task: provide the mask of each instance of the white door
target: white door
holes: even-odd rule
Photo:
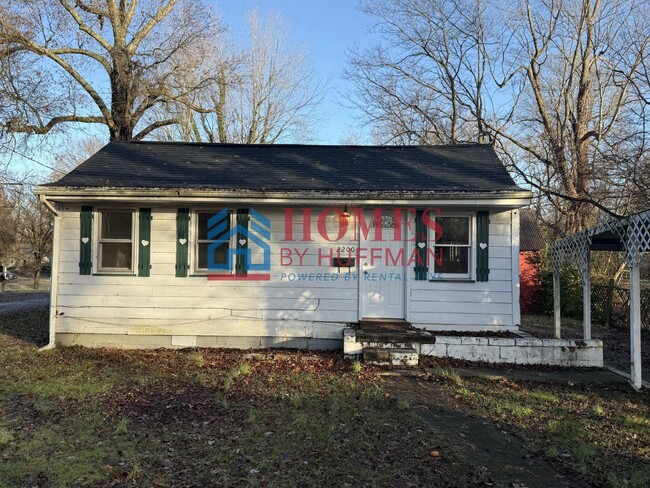
[[[394,234],[395,222],[392,212],[385,211],[381,219],[374,219],[372,211],[365,211],[365,218],[370,228],[366,239],[361,232],[360,241],[360,247],[364,249],[365,258],[360,260],[359,267],[360,271],[359,280],[362,318],[388,318],[405,319],[405,281],[406,277],[405,266],[407,260],[405,244],[405,226],[401,226],[401,236],[396,240]],[[382,226],[382,240],[376,240],[375,227]]]

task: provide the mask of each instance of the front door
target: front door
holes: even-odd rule
[[[364,236],[362,231],[360,238],[360,247],[365,249],[365,258],[360,260],[360,284],[361,314],[362,318],[374,318],[405,319],[405,290],[406,270],[405,226],[402,226],[400,239],[395,239],[394,230],[396,224],[393,215],[387,215],[388,211],[380,218],[373,218],[373,211],[365,211],[365,217],[369,227],[368,235]],[[382,226],[382,240],[376,240],[375,226]]]

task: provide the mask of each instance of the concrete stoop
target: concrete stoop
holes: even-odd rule
[[[419,353],[413,348],[390,348],[368,347],[363,349],[363,360],[370,364],[385,365],[405,367],[417,367],[419,363]]]
[[[344,355],[348,358],[362,358],[366,361],[376,364],[417,367],[419,355],[501,364],[542,365],[599,368],[603,368],[603,345],[601,340],[545,339],[530,337],[503,338],[497,337],[450,336],[436,335],[430,331],[407,331],[380,333],[346,328],[343,334]]]

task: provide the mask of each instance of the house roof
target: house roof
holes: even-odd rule
[[[517,193],[524,191],[515,184],[491,146],[479,144],[447,146],[330,146],[308,145],[259,145],[141,142],[110,142],[94,155],[58,181],[42,186],[40,191],[89,188],[126,189],[203,189],[233,191],[278,192],[387,192],[404,193],[415,192],[431,194],[442,193]]]
[[[538,225],[537,220],[533,211],[525,208],[520,211],[520,251],[537,251],[543,249],[546,245],[543,235]]]

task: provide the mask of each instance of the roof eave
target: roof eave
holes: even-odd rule
[[[375,205],[387,204],[400,205],[416,203],[420,205],[452,204],[457,205],[485,205],[515,208],[530,204],[532,193],[527,190],[464,192],[380,191],[262,191],[237,190],[229,191],[211,189],[171,188],[152,188],[66,187],[38,186],[34,192],[46,199],[55,202],[154,202],[162,204],[179,203],[189,204],[218,203],[231,204],[235,202],[240,203],[279,205],[290,203],[296,205],[362,204]]]

